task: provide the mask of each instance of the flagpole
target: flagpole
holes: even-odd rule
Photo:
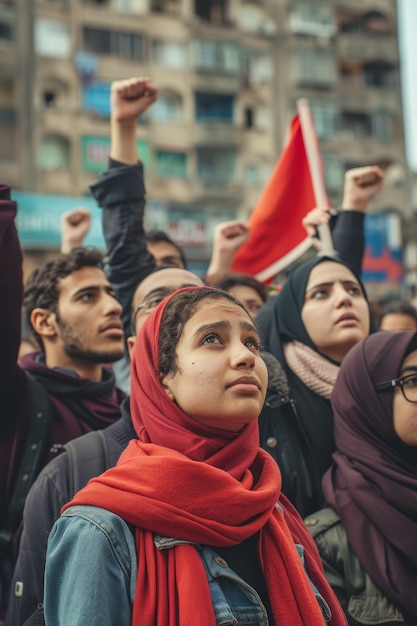
[[[322,207],[328,206],[328,200],[323,178],[319,151],[311,113],[307,98],[297,99],[297,106],[306,154],[311,176],[314,193],[317,206]],[[334,249],[330,229],[328,224],[322,224],[317,227],[320,239],[321,249],[322,254],[331,256],[335,256],[336,253]]]

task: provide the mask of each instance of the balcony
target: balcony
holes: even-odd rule
[[[352,34],[341,34],[337,40],[337,51],[339,59],[352,60],[370,61],[379,60],[383,60],[392,63],[398,62],[398,52],[396,39],[392,36],[378,37],[373,37],[365,34],[357,33]]]
[[[243,187],[241,183],[233,179],[228,182],[214,177],[210,180],[202,180],[198,179],[194,181],[193,190],[195,200],[200,201],[211,199],[214,200],[229,201],[240,202],[242,198],[243,192],[242,194]]]
[[[235,148],[240,146],[242,142],[242,132],[240,128],[232,123],[212,122],[200,123],[195,123],[194,134],[194,143],[198,145],[217,146],[226,146]]]

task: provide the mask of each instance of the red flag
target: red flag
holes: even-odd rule
[[[236,252],[231,269],[253,275],[262,282],[268,282],[280,271],[295,260],[311,246],[311,240],[301,223],[303,217],[317,205],[316,201],[299,118],[298,114],[292,120],[290,137],[276,165],[271,177],[249,219],[250,234],[248,241]]]

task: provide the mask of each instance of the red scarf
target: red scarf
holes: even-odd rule
[[[100,506],[112,511],[136,528],[135,537],[138,567],[137,585],[133,607],[133,626],[190,626],[198,621],[201,626],[215,626],[215,618],[206,574],[196,546],[186,544],[165,550],[156,550],[154,543],[154,533],[202,545],[231,547],[259,532],[259,557],[266,584],[276,626],[324,626],[324,620],[294,543],[304,545],[306,562],[311,578],[332,609],[332,626],[338,626],[346,622],[339,605],[324,577],[317,550],[301,519],[284,496],[280,496],[281,478],[275,460],[259,448],[258,424],[252,422],[238,433],[203,427],[186,415],[166,395],[159,381],[158,364],[158,348],[159,326],[168,298],[146,321],[139,334],[132,362],[132,386],[131,407],[133,423],[141,441],[131,441],[116,466],[92,481],[66,507],[81,504]]]

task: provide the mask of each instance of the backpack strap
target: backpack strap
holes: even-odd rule
[[[71,498],[81,489],[84,487],[91,478],[99,475],[111,466],[108,441],[102,430],[90,432],[66,443],[64,447],[68,455],[69,467],[68,477],[69,483],[69,494]]]
[[[68,474],[69,488],[68,496],[70,500],[81,489],[85,486],[90,479],[97,476],[116,463],[121,451],[121,446],[105,435],[102,430],[90,432],[68,442],[63,446],[68,456],[69,468]],[[23,626],[45,626],[43,603],[40,603],[36,609],[29,617]]]
[[[30,398],[30,410],[29,428],[23,453],[9,504],[7,509],[4,526],[0,531],[0,561],[4,558],[8,552],[13,537],[22,519],[24,504],[28,492],[41,469],[50,433],[50,428],[53,418],[53,408],[48,393],[42,384],[35,380],[31,375],[27,374]]]

